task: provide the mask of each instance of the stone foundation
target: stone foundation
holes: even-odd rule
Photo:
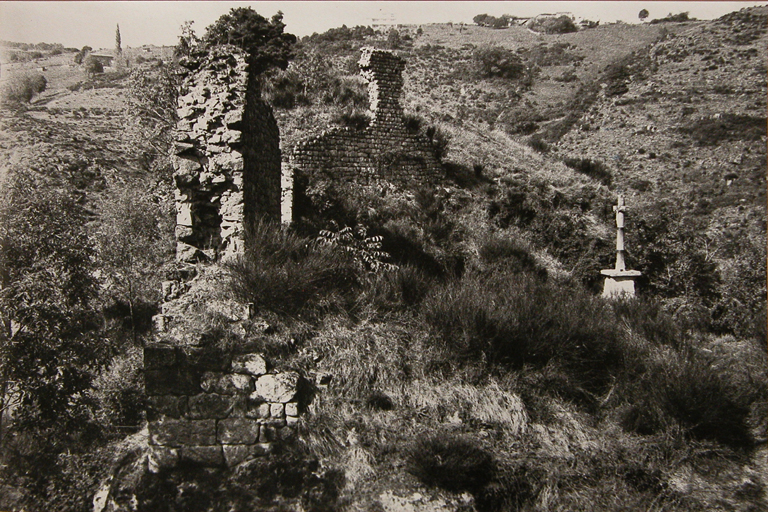
[[[274,443],[292,436],[304,404],[300,403],[299,391],[302,382],[297,372],[269,372],[267,363],[260,353],[248,353],[231,356],[220,352],[212,352],[196,347],[180,347],[162,343],[147,345],[144,352],[145,375],[150,442],[150,466],[154,471],[176,465],[181,461],[195,463],[205,466],[233,466],[251,458],[269,454]]]
[[[605,298],[613,298],[626,297],[630,298],[635,296],[635,281],[642,273],[634,270],[604,270],[600,272],[605,276],[604,287],[602,295]]]

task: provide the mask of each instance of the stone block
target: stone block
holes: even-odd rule
[[[261,426],[259,436],[258,443],[269,443],[274,442],[277,438],[277,428],[270,426]]]
[[[251,446],[247,445],[223,445],[222,448],[226,465],[231,468],[251,458],[253,453]]]
[[[298,403],[296,402],[285,403],[285,412],[286,416],[293,416],[295,417],[299,415],[299,410]]]
[[[283,372],[283,373],[263,375],[256,380],[255,385],[255,390],[250,396],[252,400],[279,403],[286,403],[292,401],[296,396],[298,389],[299,375],[295,372]]]
[[[257,420],[245,418],[232,418],[219,421],[218,423],[217,438],[218,442],[226,444],[254,444],[259,438],[259,433],[260,427]]]
[[[270,443],[264,443],[260,442],[251,446],[251,454],[255,457],[266,456],[270,454],[273,449],[273,445]]]
[[[171,448],[162,446],[150,446],[147,456],[148,468],[151,473],[157,473],[164,469],[173,468],[177,463],[179,459],[179,450],[175,448]]]
[[[230,356],[223,351],[207,348],[202,348],[190,347],[185,349],[185,360],[191,366],[201,371],[224,371],[228,369],[230,365]]]
[[[177,262],[192,263],[206,259],[205,255],[198,248],[183,242],[177,240],[176,251],[176,258]]]
[[[190,175],[195,173],[202,169],[202,164],[196,157],[189,155],[177,156],[172,157],[173,166],[175,170],[175,174],[182,175]]]
[[[269,418],[270,412],[270,404],[266,403],[260,403],[256,404],[250,404],[245,414],[248,418],[260,418],[262,419]]]
[[[176,447],[184,445],[213,445],[216,441],[216,420],[198,420],[176,419],[163,418],[163,419],[149,423],[150,443],[154,445],[169,446]]]
[[[253,386],[252,381],[252,377],[248,375],[236,374],[231,374],[219,372],[206,372],[202,375],[201,382],[201,386],[205,392],[228,395],[246,394],[252,391]]]
[[[176,225],[175,230],[175,237],[179,240],[183,242],[189,241],[193,238],[194,234],[194,229],[190,226]]]
[[[270,404],[270,417],[275,418],[282,418],[285,413],[285,404],[279,403]]]
[[[285,420],[286,422],[286,427],[291,427],[295,426],[298,422],[299,418],[295,416],[286,416]]]
[[[248,353],[250,354],[245,354],[234,356],[232,360],[231,367],[232,371],[239,373],[244,373],[258,377],[267,373],[267,365],[265,360],[261,354],[255,353]]]
[[[146,400],[146,412],[148,421],[154,421],[164,416],[171,418],[179,418],[186,413],[187,405],[187,396],[161,395],[156,396],[148,396]]]
[[[180,458],[181,460],[207,467],[216,467],[223,466],[225,462],[223,451],[221,446],[183,446],[180,451]]]
[[[176,220],[176,225],[188,226],[193,226],[192,205],[187,202],[177,202],[176,207],[177,211]]]
[[[242,108],[228,112],[227,112],[224,118],[224,124],[231,128],[237,129],[240,127],[243,120],[243,109]]]
[[[168,368],[160,370],[149,370],[145,371],[145,390],[147,395],[192,395],[200,392],[199,380],[194,372],[179,368]]]
[[[272,417],[260,420],[262,425],[271,427],[279,429],[287,425],[286,418],[282,417]]]
[[[146,346],[144,349],[144,369],[149,370],[162,369],[174,366],[177,362],[176,353],[176,348],[170,345],[162,344],[152,344]]]
[[[220,419],[227,418],[234,405],[234,400],[232,396],[208,393],[201,394],[189,397],[188,402],[188,417],[198,419]]]

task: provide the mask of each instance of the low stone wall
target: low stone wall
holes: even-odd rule
[[[362,76],[368,81],[370,125],[364,129],[336,128],[299,143],[295,148],[290,162],[297,176],[306,178],[321,177],[367,183],[379,180],[388,180],[405,186],[415,183],[434,183],[443,178],[444,171],[429,140],[422,134],[409,132],[403,120],[403,112],[400,102],[403,84],[402,72],[406,61],[389,51],[363,47],[359,64]]]
[[[297,372],[269,372],[267,363],[260,353],[248,353],[231,356],[220,351],[211,351],[196,347],[181,347],[157,342],[145,348],[144,358],[150,442],[149,464],[153,471],[174,466],[183,461],[210,467],[236,465],[250,458],[269,454],[274,443],[292,436],[303,405],[299,400],[302,382]]]

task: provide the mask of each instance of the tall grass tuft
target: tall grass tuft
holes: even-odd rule
[[[521,368],[526,365],[541,367],[554,360],[573,373],[582,384],[590,388],[599,388],[608,375],[608,368],[618,365],[621,359],[620,342],[621,331],[612,313],[604,302],[589,295],[580,288],[543,282],[528,275],[501,275],[486,277],[470,275],[459,281],[452,281],[439,288],[424,301],[422,308],[424,319],[436,336],[436,343],[442,345],[445,359],[457,365],[463,365],[473,361],[483,361],[490,369]]]
[[[358,283],[358,267],[353,260],[335,248],[316,244],[310,239],[302,237],[275,224],[259,222],[252,228],[244,256],[226,264],[231,274],[231,287],[236,297],[243,302],[252,302],[259,311],[270,311],[282,314],[295,314],[310,308],[321,309],[334,309],[347,307],[351,302]]]

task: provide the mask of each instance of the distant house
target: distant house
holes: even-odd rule
[[[115,57],[110,51],[101,50],[100,51],[88,54],[92,57],[101,63],[105,67],[112,67],[112,63]]]

